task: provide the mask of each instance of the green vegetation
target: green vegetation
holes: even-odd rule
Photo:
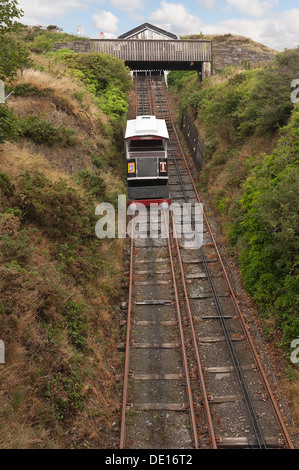
[[[48,55],[56,61],[64,63],[76,78],[86,85],[87,89],[98,99],[96,102],[106,114],[112,118],[120,118],[124,117],[128,109],[127,93],[131,90],[132,84],[128,71],[121,61],[112,56],[95,53],[76,53],[67,49],[63,49]]]
[[[13,110],[6,105],[8,104],[0,104],[0,145],[6,141],[13,141],[19,138],[19,123],[17,118]]]
[[[5,81],[11,81],[16,75],[18,69],[25,65],[29,64],[28,53],[21,43],[14,38],[13,35],[18,29],[17,19],[21,18],[23,11],[18,9],[18,5],[16,0],[0,0],[0,80]],[[17,120],[12,109],[9,109],[5,103],[0,105],[0,145],[5,141],[14,140],[18,136]]]
[[[82,242],[84,238],[93,237],[92,229],[95,219],[92,214],[94,210],[92,202],[83,197],[78,195],[75,190],[69,187],[63,179],[54,184],[43,175],[37,172],[33,173],[27,171],[20,179],[21,192],[18,195],[19,206],[22,211],[22,219],[39,226],[44,232],[48,236],[54,239],[61,238],[66,241],[71,237],[79,237]]]
[[[29,58],[29,51],[25,44],[14,37],[12,34],[7,33],[2,36],[0,34],[0,80],[12,82],[15,78],[18,70],[32,65],[32,63]]]
[[[274,318],[272,334],[278,328],[282,333],[281,343],[287,350],[292,340],[299,335],[299,320],[298,309],[299,305],[298,262],[297,256],[299,243],[298,224],[298,211],[299,203],[298,192],[299,182],[297,141],[294,133],[288,129],[285,136],[280,139],[277,147],[271,155],[265,156],[252,170],[244,185],[242,197],[235,203],[234,210],[236,217],[229,230],[229,238],[232,246],[238,247],[241,267],[245,284],[252,296],[262,307],[263,315],[267,318]],[[295,111],[298,117],[299,108]]]
[[[23,16],[23,11],[18,8],[18,2],[15,0],[0,0],[0,80],[10,80],[15,77],[18,69],[29,64],[28,55],[29,55],[27,49],[22,42],[18,40],[17,33],[19,32],[20,26],[17,20]]]
[[[213,202],[222,216],[224,230],[227,234],[231,250],[238,258],[245,286],[261,309],[261,314],[268,337],[276,340],[288,355],[292,339],[299,337],[298,288],[298,186],[299,182],[298,165],[299,143],[298,136],[299,108],[291,102],[291,83],[299,74],[299,48],[278,54],[272,64],[264,68],[240,71],[230,67],[199,85],[194,73],[173,72],[169,74],[169,85],[173,93],[180,95],[181,114],[185,108],[193,115],[206,144],[206,158],[205,167],[201,175],[201,189],[206,197]]]
[[[77,140],[74,134],[74,130],[67,127],[63,125],[57,126],[53,125],[50,121],[46,119],[42,119],[38,116],[29,116],[29,117],[19,119],[19,125],[20,133],[22,136],[31,138],[34,142],[40,144],[46,144],[51,146],[56,144],[65,147],[71,146],[76,144]]]
[[[290,98],[291,91],[290,84],[298,74],[299,48],[276,55],[274,63],[262,69],[255,69],[236,74],[233,67],[226,69],[218,75],[224,79],[222,83],[215,83],[214,77],[206,80],[201,86],[197,86],[197,75],[193,72],[186,73],[176,72],[169,74],[169,86],[183,91],[182,95],[181,106],[192,111],[196,117],[200,115],[200,121],[204,124],[209,136],[213,136],[216,127],[218,131],[215,137],[225,137],[229,140],[245,139],[255,133],[276,132],[279,128],[287,123],[294,107]]]
[[[18,4],[17,0],[0,0],[1,11],[0,22],[0,35],[2,35],[16,30],[18,27],[17,19],[20,19],[23,15],[23,11],[18,8]]]

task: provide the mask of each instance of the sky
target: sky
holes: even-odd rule
[[[178,35],[193,34],[224,34],[228,33],[246,36],[269,47],[282,51],[286,48],[293,48],[299,46],[299,0],[168,0],[24,0],[18,0],[19,6],[24,10],[24,15],[21,21],[23,24],[47,26],[51,23],[62,28],[65,32],[96,38],[103,32],[106,38],[114,38],[146,22]],[[80,34],[77,33],[79,24],[81,27]]]

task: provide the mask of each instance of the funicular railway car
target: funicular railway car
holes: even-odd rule
[[[127,166],[128,196],[128,205],[135,204],[141,204],[148,206],[154,203],[163,204],[164,209],[170,204],[170,200],[168,184],[167,154],[167,144],[169,136],[165,120],[149,115],[136,116],[136,119],[127,121],[125,137]]]

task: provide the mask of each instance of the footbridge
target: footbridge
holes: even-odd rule
[[[80,53],[85,52],[95,52],[103,54],[110,54],[124,61],[127,66],[133,71],[148,71],[193,70],[197,71],[201,81],[211,73],[212,50],[212,41],[205,40],[164,40],[156,39],[152,40],[148,39],[143,40],[103,39],[92,39],[89,41],[76,41],[69,43],[60,43],[54,44],[54,50],[68,48]]]
[[[143,40],[137,39],[133,40],[111,39],[92,39],[90,42],[90,51],[105,54],[110,54],[124,61],[131,70],[195,70],[202,72],[204,68],[204,64],[210,64],[212,59],[212,41],[194,40],[173,40],[147,39]]]

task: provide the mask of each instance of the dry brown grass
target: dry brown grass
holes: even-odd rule
[[[293,373],[293,379],[287,384],[286,388],[289,401],[290,404],[291,402],[292,410],[292,414],[294,421],[295,427],[294,431],[297,435],[298,437],[299,429],[299,371],[294,368]]]
[[[18,73],[17,83],[29,83],[41,90],[48,89],[53,91],[54,96],[61,97],[68,102],[70,107],[76,115],[79,114],[80,104],[76,98],[76,94],[80,94],[82,97],[82,104],[91,116],[98,117],[105,123],[107,122],[107,117],[94,103],[92,96],[87,92],[85,87],[79,83],[79,81],[72,76],[66,66],[61,63],[56,64],[52,61],[41,55],[36,55],[34,54],[32,58],[37,66],[43,67],[43,71],[32,69],[26,69]]]
[[[42,172],[46,176],[53,181],[57,181],[62,177],[69,178],[70,181],[69,174],[54,170],[51,164],[42,153],[34,152],[35,151],[25,147],[19,143],[12,143],[6,142],[2,148],[2,152],[0,152],[0,163],[2,171],[7,174],[13,179],[17,179],[20,175],[25,170]]]
[[[278,53],[278,51],[274,49],[268,47],[249,38],[245,37],[241,35],[235,35],[229,34],[231,35],[211,35],[210,38],[215,42],[220,42],[218,43],[224,42],[230,44],[236,44],[255,50],[255,51],[267,53],[274,54]]]
[[[209,78],[206,82],[207,83],[203,82],[203,87],[207,86],[208,87],[215,85],[220,85],[225,83],[231,78],[245,71],[245,67],[241,66],[235,66],[228,69],[220,74],[216,74],[210,77]]]

